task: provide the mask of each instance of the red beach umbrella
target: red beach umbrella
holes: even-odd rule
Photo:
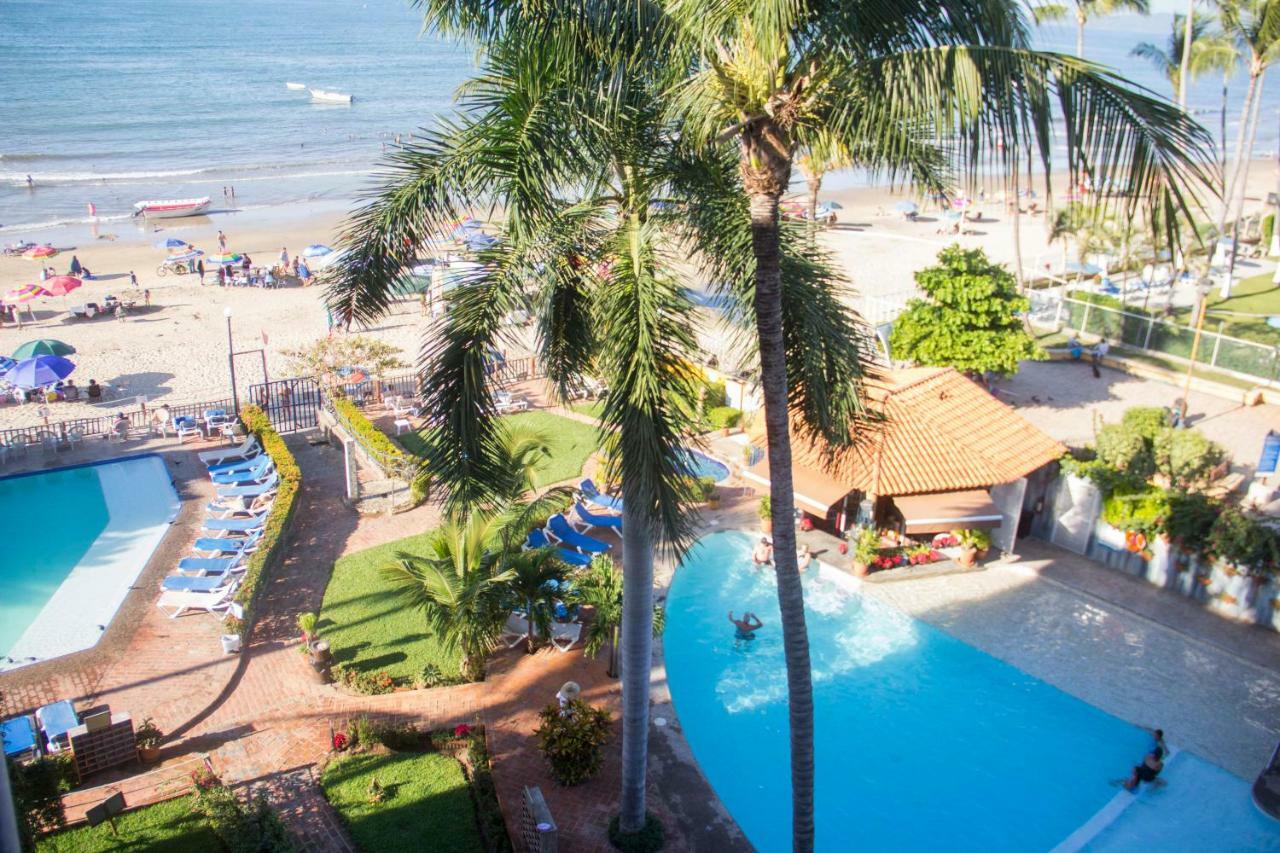
[[[66,275],[52,277],[46,280],[42,285],[45,290],[52,295],[60,296],[64,296],[73,290],[82,286],[83,282],[78,278]]]

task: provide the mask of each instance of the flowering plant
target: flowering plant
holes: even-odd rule
[[[453,730],[455,737],[464,737],[470,734],[471,728],[468,724],[462,723],[456,726]]]
[[[335,751],[342,751],[346,749],[349,744],[349,738],[344,732],[337,732],[333,734],[332,743]]]

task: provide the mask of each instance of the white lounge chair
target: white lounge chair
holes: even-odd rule
[[[526,617],[511,612],[508,617],[499,640],[508,648],[513,648],[525,640],[529,630],[529,624]]]
[[[582,627],[580,623],[573,622],[569,623],[552,623],[550,642],[559,651],[563,653],[568,652],[573,645],[580,639]]]
[[[255,437],[250,434],[239,447],[200,452],[198,456],[207,466],[240,459],[250,459],[257,456],[261,451]]]
[[[164,591],[157,602],[157,606],[171,619],[177,618],[188,611],[203,611],[211,613],[229,608],[238,583],[233,582],[212,592],[197,592],[168,590]]]

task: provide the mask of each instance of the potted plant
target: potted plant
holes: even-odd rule
[[[853,552],[853,567],[856,575],[865,576],[873,562],[877,557],[880,540],[876,531],[871,527],[864,527],[858,534],[855,541]]]
[[[147,716],[135,731],[135,742],[138,750],[139,758],[143,763],[153,763],[159,758],[160,746],[164,735],[151,718]]]
[[[986,531],[978,529],[965,529],[953,533],[960,544],[961,552],[957,562],[962,568],[969,568],[973,566],[978,558],[984,554],[990,545],[990,536]]]
[[[761,526],[763,534],[770,535],[772,531],[771,500],[770,496],[766,495],[761,498],[758,509],[758,514],[761,520]]]
[[[312,612],[305,612],[298,615],[296,622],[298,627],[302,633],[302,640],[304,645],[309,647],[316,636],[316,626],[318,619],[317,615]]]
[[[698,479],[698,485],[701,496],[710,509],[717,509],[719,506],[720,498],[715,479],[709,476],[705,476]]]

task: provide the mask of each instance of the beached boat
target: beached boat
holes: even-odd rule
[[[209,208],[212,200],[208,197],[200,198],[155,200],[143,200],[134,205],[135,211],[133,215],[150,219],[177,218],[197,215]]]
[[[352,95],[311,88],[309,91],[313,101],[329,103],[351,104],[353,100]]]
[[[301,83],[290,82],[286,82],[285,85],[287,89],[292,90],[303,90],[307,88],[305,84]]]

